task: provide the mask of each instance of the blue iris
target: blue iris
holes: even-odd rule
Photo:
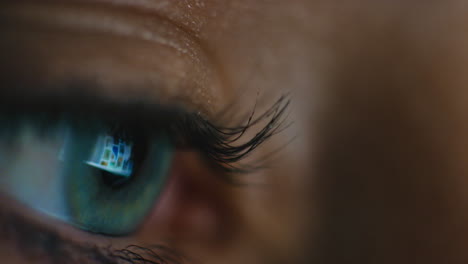
[[[66,201],[69,219],[74,224],[89,231],[111,235],[122,235],[127,234],[135,230],[152,208],[156,199],[162,190],[163,184],[167,176],[172,155],[172,147],[166,137],[159,136],[145,143],[138,143],[126,142],[117,138],[111,138],[118,143],[111,146],[112,152],[110,156],[106,161],[107,145],[95,147],[102,137],[83,136],[79,134],[72,135],[67,148],[71,154],[65,161],[64,173],[67,177],[65,183]],[[96,153],[103,153],[99,162],[86,161],[90,151]],[[122,151],[118,150],[122,145]]]
[[[125,235],[135,231],[149,213],[161,192],[168,175],[173,153],[173,147],[166,135],[141,136],[110,132],[110,129],[96,125],[76,126],[65,122],[46,130],[28,122],[22,122],[28,124],[15,126],[7,138],[3,136],[0,140],[0,164],[0,168],[4,175],[0,190],[8,193],[20,201],[37,210],[58,218],[87,231],[109,235]]]

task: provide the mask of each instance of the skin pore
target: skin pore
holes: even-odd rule
[[[132,263],[120,256],[149,259],[146,263],[162,263],[155,255],[182,258],[171,262],[206,263],[467,263],[468,213],[466,187],[467,128],[466,89],[466,7],[457,1],[436,2],[364,1],[344,3],[336,1],[313,1],[187,0],[183,1],[139,0],[11,1],[0,2],[0,77],[3,92],[12,90],[20,84],[41,93],[72,94],[81,89],[116,102],[142,102],[150,104],[176,105],[229,127],[245,121],[254,108],[257,116],[266,111],[285,93],[291,101],[286,116],[292,124],[266,142],[248,157],[254,160],[280,148],[265,169],[238,176],[247,185],[239,187],[225,182],[219,172],[207,166],[195,150],[178,150],[166,186],[149,215],[135,233],[124,237],[110,237],[88,233],[34,211],[2,193],[0,207],[0,255],[5,263]],[[244,134],[248,138],[254,136],[263,126],[259,124]]]

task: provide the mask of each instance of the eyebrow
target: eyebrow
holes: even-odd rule
[[[147,264],[158,264],[187,263],[187,258],[178,252],[162,245],[155,245],[146,247],[135,245],[128,245],[126,248],[116,249],[110,245],[105,247],[99,247],[90,243],[84,244],[71,241],[64,238],[55,232],[45,227],[24,218],[7,209],[0,207],[0,235],[3,243],[15,243],[21,254],[30,261],[42,261],[46,260],[50,263],[57,264],[73,264],[78,263],[101,264],[132,264],[136,263]]]

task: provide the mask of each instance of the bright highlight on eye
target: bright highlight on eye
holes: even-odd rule
[[[53,126],[47,127],[38,120],[24,120],[9,129],[3,128],[0,140],[0,166],[3,176],[1,185],[7,193],[36,210],[40,211],[88,231],[110,235],[125,235],[135,230],[152,208],[167,178],[172,157],[173,148],[167,137],[162,134],[149,137],[143,135],[135,135],[124,129],[110,129],[97,122],[75,123],[64,120]]]
[[[112,174],[121,176],[125,178],[131,176],[133,170],[132,149],[133,146],[132,143],[127,143],[120,139],[118,141],[111,136],[108,135],[104,136],[98,137],[94,151],[91,158],[85,163],[94,167],[108,172]]]

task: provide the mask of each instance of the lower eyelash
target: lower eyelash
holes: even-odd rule
[[[130,245],[125,248],[118,250],[114,250],[115,257],[117,257],[122,260],[126,261],[130,264],[136,263],[149,264],[156,264],[186,263],[188,259],[181,254],[167,247],[159,245],[155,246],[147,247],[143,247],[136,245]],[[151,256],[152,260],[146,259],[141,256]],[[161,251],[157,254],[156,251]]]
[[[84,263],[93,264],[156,264],[187,263],[187,258],[180,253],[163,245],[158,245],[146,247],[135,245],[130,245],[122,249],[115,249],[110,246],[106,247],[100,247],[89,244],[81,244],[67,240],[51,230],[25,219],[21,216],[2,208],[0,212],[0,236],[3,243],[15,243],[24,257],[32,261],[44,261],[46,256],[47,263],[58,264],[80,264]]]

